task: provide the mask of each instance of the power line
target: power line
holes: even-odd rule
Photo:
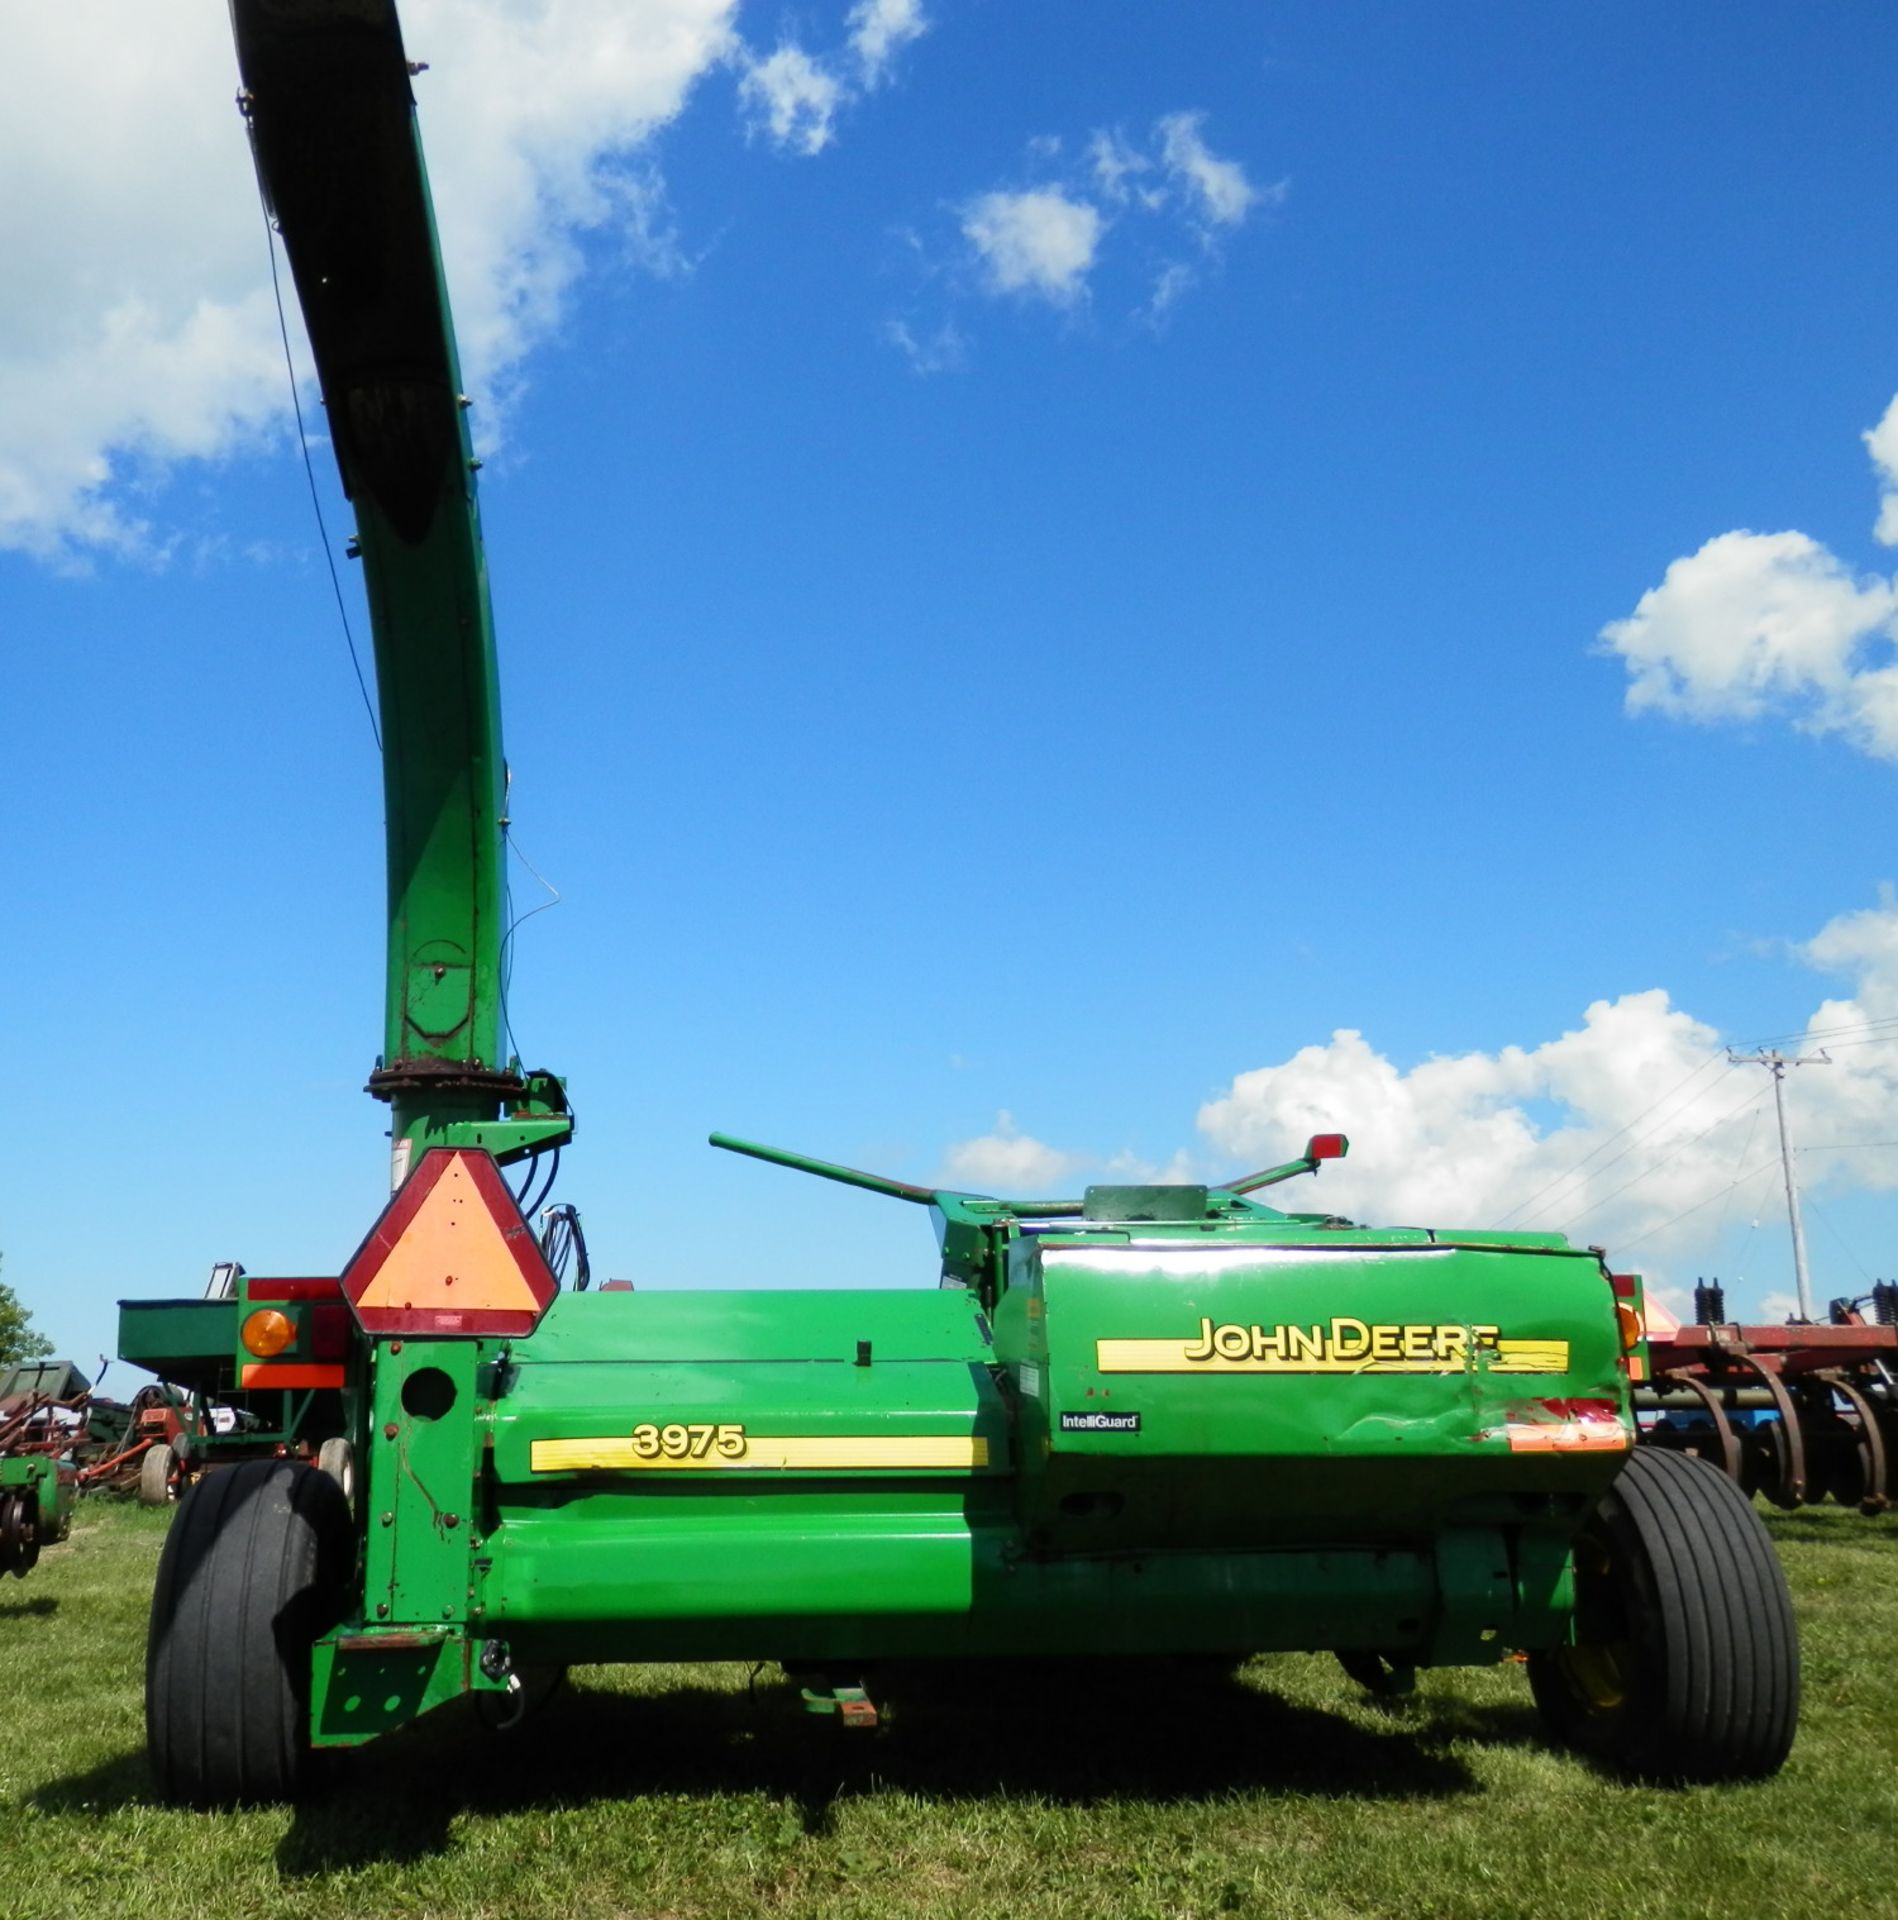
[[[1624,1254],[1701,1210],[1760,1173],[1770,1170],[1778,1157],[1776,1153],[1761,1160],[1736,1179],[1703,1200],[1675,1215],[1631,1241],[1620,1243],[1616,1250],[1618,1256]]]
[[[1759,1109],[1756,1103],[1740,1152],[1735,1157],[1735,1167],[1744,1165],[1750,1155],[1753,1139],[1758,1127]],[[1731,1190],[1729,1190],[1729,1208],[1724,1212],[1714,1237],[1716,1244],[1726,1233],[1731,1211]]]
[[[1646,1170],[1601,1199],[1587,1205],[1574,1218],[1578,1220],[1597,1210],[1610,1199],[1659,1170],[1680,1153],[1698,1142],[1727,1121],[1744,1111],[1754,1096],[1749,1096],[1726,1111],[1698,1133],[1677,1144],[1648,1166]],[[1627,1157],[1646,1141],[1658,1128],[1657,1122],[1657,1128],[1650,1131],[1650,1135],[1633,1142],[1621,1152],[1591,1171],[1586,1178],[1593,1180]],[[1711,1088],[1706,1091],[1711,1094]]]
[[[1532,1208],[1546,1195],[1583,1171],[1591,1161],[1664,1105],[1677,1093],[1724,1056],[1716,1051],[1615,1132],[1600,1142],[1578,1161],[1555,1176],[1492,1224],[1498,1229]],[[1615,1159],[1621,1158],[1636,1145],[1641,1144],[1639,1139]],[[1611,1161],[1594,1170],[1598,1173],[1615,1162]],[[1695,1100],[1705,1096],[1696,1094]]]
[[[1757,1038],[1741,1051],[1753,1051],[1772,1047],[1788,1041],[1802,1042],[1828,1039],[1832,1037],[1871,1032],[1884,1028],[1898,1026],[1898,1016],[1881,1016],[1827,1028],[1809,1028]]]
[[[1764,1102],[1764,1089],[1758,1093],[1749,1095],[1696,1134],[1679,1143],[1643,1171],[1572,1216],[1565,1231],[1572,1231],[1575,1226],[1619,1196],[1658,1172],[1673,1159],[1736,1117],[1749,1106]]]
[[[1859,1271],[1869,1286],[1874,1283],[1874,1278],[1870,1273],[1825,1209],[1821,1208],[1816,1200],[1807,1195],[1807,1203]]]
[[[298,436],[313,509],[349,656],[378,753],[382,751],[379,727],[354,640],[322,510],[301,407],[280,284],[275,229],[267,209],[264,214],[275,304]]]

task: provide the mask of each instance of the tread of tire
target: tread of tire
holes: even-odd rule
[[[1776,1770],[1791,1750],[1799,1704],[1797,1643],[1788,1589],[1769,1537],[1752,1506],[1715,1467],[1688,1456],[1637,1449],[1609,1494],[1641,1542],[1654,1583],[1665,1654],[1665,1686],[1630,1753],[1640,1771],[1654,1776],[1703,1781],[1760,1777]]]
[[[156,1784],[163,1797],[201,1805],[286,1797],[295,1789],[304,1764],[306,1679],[294,1662],[324,1626],[339,1584],[339,1542],[347,1537],[347,1515],[333,1482],[302,1465],[258,1460],[207,1475],[185,1496],[164,1547],[155,1584],[147,1664],[147,1741]]]
[[[140,1463],[138,1497],[141,1504],[149,1506],[168,1504],[170,1497],[169,1483],[174,1452],[167,1442],[158,1442],[148,1450]],[[163,1477],[153,1472],[154,1464],[163,1461]]]

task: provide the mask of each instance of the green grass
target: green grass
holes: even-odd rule
[[[28,1580],[0,1587],[0,1916],[53,1916],[506,1916],[1008,1916],[1469,1916],[1469,1920],[1898,1915],[1898,1527],[1830,1509],[1772,1518],[1803,1622],[1806,1698],[1799,1746],[1776,1782],[1743,1788],[1662,1791],[1617,1784],[1541,1744],[1520,1668],[1425,1675],[1418,1700],[1387,1710],[1363,1702],[1327,1658],[1262,1658],[1232,1682],[1207,1680],[1139,1696],[1120,1681],[1044,1693],[1032,1672],[907,1697],[885,1731],[849,1735],[803,1714],[773,1668],[749,1687],[742,1667],[588,1670],[521,1731],[491,1735],[456,1708],[348,1759],[333,1792],[307,1807],[195,1816],[152,1804],[141,1749],[143,1617],[165,1517],[95,1501]]]

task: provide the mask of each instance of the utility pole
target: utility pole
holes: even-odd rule
[[[1760,1064],[1772,1073],[1783,1171],[1791,1233],[1797,1302],[1800,1319],[1808,1324],[1814,1319],[1805,1241],[1783,1094],[1784,1073],[1788,1067],[1815,1064],[1832,1064],[1824,1049],[1815,1055],[1788,1058],[1774,1049],[1761,1048],[1747,1055],[1728,1049],[1731,1064]]]

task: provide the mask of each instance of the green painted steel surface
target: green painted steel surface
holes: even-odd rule
[[[1560,1639],[1573,1606],[1570,1540],[1633,1442],[1625,1356],[1602,1263],[1550,1236],[1373,1232],[1245,1199],[1343,1148],[1341,1142],[1222,1187],[1094,1187],[1080,1200],[1009,1202],[932,1190],[721,1137],[716,1144],[933,1209],[944,1286],[909,1292],[606,1293],[561,1297],[524,1338],[358,1337],[351,1367],[364,1583],[353,1615],[317,1648],[312,1729],[320,1743],[355,1744],[464,1689],[505,1687],[512,1662],[693,1657],[768,1658],[838,1667],[914,1655],[1217,1652],[1332,1646],[1413,1664],[1483,1661]],[[394,1101],[398,1155],[438,1142],[507,1157],[560,1140],[571,1127],[558,1081],[512,1079],[499,1056],[500,869],[505,791],[489,608],[458,375],[399,32],[388,0],[237,0],[234,13],[259,166],[296,272],[368,579],[385,747],[391,933],[381,1093]]]
[[[236,1299],[205,1300],[173,1299],[169,1300],[124,1300],[119,1303],[118,1357],[187,1389],[211,1392],[235,1385],[239,1309]]]
[[[512,1341],[380,1341],[367,1457],[367,1592],[350,1636],[456,1627],[527,1662],[752,1657],[845,1669],[889,1658],[1340,1648],[1418,1665],[1481,1662],[1560,1639],[1572,1609],[1571,1535],[1623,1459],[1633,1429],[1609,1281],[1598,1258],[1537,1236],[1526,1244],[1330,1226],[1192,1190],[1147,1201],[1160,1221],[1054,1215],[970,1200],[1004,1289],[993,1310],[975,1289],[562,1295],[530,1336]],[[326,1707],[320,1739],[365,1738]]]
[[[1052,1540],[1103,1539],[1100,1508],[1080,1498],[1109,1465],[1128,1469],[1111,1524],[1156,1544],[1193,1541],[1243,1545],[1334,1524],[1402,1540],[1449,1523],[1483,1497],[1572,1484],[1572,1470],[1512,1452],[1524,1429],[1549,1422],[1548,1402],[1575,1399],[1624,1406],[1626,1389],[1607,1280],[1596,1256],[1437,1244],[1422,1235],[1334,1231],[1321,1237],[1224,1225],[1184,1236],[1153,1229],[1026,1237],[1015,1244],[1011,1283],[995,1315],[998,1350],[1022,1390],[1023,1452],[1036,1481],[1029,1508]],[[1235,1361],[1197,1350],[1213,1335],[1246,1349]],[[1466,1336],[1470,1328],[1495,1328],[1496,1350]],[[1552,1373],[1509,1370],[1553,1360]],[[1605,1486],[1613,1459],[1593,1476]]]
[[[375,1088],[393,1101],[398,1181],[405,1153],[448,1138],[454,1126],[493,1126],[505,1088],[500,1048],[505,780],[490,605],[460,374],[400,31],[388,0],[288,8],[240,3],[232,13],[258,174],[285,243],[317,365],[342,482],[352,502],[373,632],[384,774],[389,930],[383,1057]]]
[[[31,1506],[37,1546],[42,1547],[64,1541],[70,1529],[71,1517],[77,1494],[77,1477],[70,1465],[45,1456],[0,1457],[0,1495],[11,1495],[25,1500]]]
[[[313,1674],[317,1743],[332,1746],[357,1746],[461,1695],[489,1686],[475,1663],[467,1635],[442,1629],[378,1637],[332,1638],[317,1646]]]

